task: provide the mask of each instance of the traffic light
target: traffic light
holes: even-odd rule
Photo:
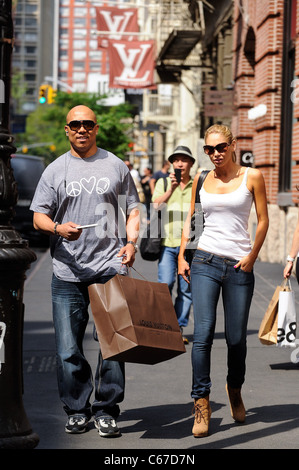
[[[48,95],[47,100],[48,104],[52,104],[55,100],[55,98],[57,94],[57,90],[53,89],[50,85],[48,88]]]
[[[39,88],[39,103],[41,104],[45,104],[47,101],[47,93],[48,85],[41,85]]]

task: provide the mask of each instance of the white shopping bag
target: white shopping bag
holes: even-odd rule
[[[288,281],[289,283],[290,290],[286,291],[281,291],[279,294],[278,317],[277,345],[281,347],[296,347],[296,313],[294,292],[291,288],[290,281]]]

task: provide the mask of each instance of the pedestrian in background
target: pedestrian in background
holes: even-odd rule
[[[126,164],[130,171],[132,178],[137,181],[140,181],[140,177],[139,173],[133,166],[130,162],[129,160],[124,160],[125,165]]]
[[[163,163],[162,169],[155,172],[152,176],[150,180],[150,185],[152,195],[154,193],[154,189],[157,182],[160,178],[165,178],[169,177],[170,162],[167,160],[166,159]]]
[[[133,167],[129,160],[125,160],[124,162],[127,166],[129,170],[135,184],[138,194],[140,202],[143,203],[145,202],[145,197],[141,183],[140,178],[139,172],[135,169]]]
[[[178,269],[178,255],[180,247],[181,237],[185,219],[191,201],[192,179],[190,175],[190,171],[195,161],[189,148],[184,146],[178,146],[168,159],[173,166],[174,170],[167,179],[166,192],[164,189],[164,182],[162,177],[157,181],[152,198],[155,205],[166,205],[166,210],[162,216],[162,248],[158,264],[158,281],[162,283],[167,283],[171,294],[176,280],[177,280],[177,294],[175,299],[174,306],[178,320],[179,325],[183,335],[183,328],[187,326],[192,302],[190,289],[182,277],[177,275]],[[174,171],[180,170],[180,180],[179,182]],[[183,337],[185,343],[188,343],[187,338]]]
[[[287,263],[285,267],[283,272],[284,276],[284,278],[289,278],[292,272],[294,264],[296,258],[297,256],[296,267],[296,276],[298,284],[299,282],[299,262],[298,258],[299,244],[299,215],[298,217],[297,224],[294,232],[293,237],[291,249],[288,256],[287,257]]]
[[[152,172],[151,168],[145,166],[144,170],[144,174],[142,178],[141,179],[141,183],[145,199],[144,203],[146,208],[147,216],[147,220],[151,219],[150,218],[150,209],[151,197],[152,197],[150,185],[150,180],[152,176]]]
[[[139,201],[136,189],[129,170],[122,160],[109,152],[96,146],[96,137],[99,128],[94,112],[87,107],[79,105],[71,109],[67,116],[65,131],[70,143],[70,150],[58,158],[46,168],[37,187],[31,206],[34,213],[34,228],[50,235],[51,251],[53,262],[52,295],[53,316],[56,342],[57,369],[59,394],[68,418],[65,428],[66,433],[81,433],[85,431],[92,415],[100,435],[104,437],[116,436],[120,434],[116,421],[120,412],[118,403],[123,400],[125,383],[124,364],[114,361],[103,360],[99,351],[97,368],[95,376],[95,398],[91,407],[90,398],[93,388],[93,376],[90,365],[85,357],[82,344],[88,320],[88,307],[89,303],[88,286],[93,283],[105,283],[120,271],[121,266],[132,266],[134,261],[139,220],[136,207]],[[122,221],[118,220],[119,196],[123,196],[124,206],[126,234],[120,233],[119,228]],[[78,226],[95,223],[99,223],[97,230],[93,227],[82,229]],[[114,214],[109,213],[109,223],[107,224],[107,212],[113,206]],[[103,228],[109,226],[109,233]],[[104,211],[99,213],[100,207]]]
[[[228,350],[227,363],[228,368],[226,389],[228,394],[232,416],[237,422],[244,423],[246,414],[241,394],[241,388],[245,379],[247,340],[247,324],[254,287],[253,267],[263,243],[268,229],[268,217],[265,184],[260,170],[237,165],[235,153],[236,143],[229,128],[222,125],[214,125],[206,131],[204,151],[209,157],[214,166],[207,176],[200,191],[200,197],[204,215],[204,230],[199,239],[198,246],[191,267],[191,285],[194,319],[194,338],[192,352],[193,379],[191,396],[194,400],[194,425],[192,430],[194,437],[203,437],[208,434],[211,411],[209,399],[211,387],[210,368],[212,346],[216,322],[217,306],[221,289],[225,316],[225,336]],[[189,284],[190,267],[184,257],[188,236],[187,226],[194,208],[197,177],[193,185],[191,209],[184,230],[179,257],[179,273]],[[253,247],[248,232],[248,222],[253,201],[257,216],[257,227]]]

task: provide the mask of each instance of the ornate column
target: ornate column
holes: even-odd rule
[[[21,238],[11,225],[14,209],[17,199],[17,189],[10,163],[10,156],[15,150],[12,137],[9,130],[9,116],[11,57],[13,45],[12,0],[0,0],[0,448],[33,448],[40,442],[37,434],[33,433],[24,409],[22,397],[23,391],[22,347],[24,306],[22,302],[25,274],[31,263],[36,260],[36,255],[30,250],[26,241]]]

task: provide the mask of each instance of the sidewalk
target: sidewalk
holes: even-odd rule
[[[209,437],[196,440],[191,433],[193,422],[191,393],[191,360],[193,316],[184,332],[190,341],[186,353],[166,362],[154,365],[126,364],[126,395],[121,407],[122,411],[118,422],[123,436],[113,439],[102,439],[90,421],[88,432],[80,435],[68,435],[64,430],[66,418],[59,399],[56,380],[55,347],[51,313],[50,287],[52,268],[49,252],[45,252],[32,267],[25,283],[24,299],[25,309],[24,336],[24,405],[30,424],[40,439],[37,449],[104,449],[107,455],[122,450],[146,449],[151,451],[161,449],[186,450],[189,454],[198,449],[294,449],[299,447],[299,383],[298,365],[291,362],[290,355],[293,350],[261,345],[257,336],[259,325],[276,286],[282,282],[283,265],[257,262],[255,268],[256,287],[252,305],[248,331],[248,352],[246,381],[242,393],[247,412],[246,424],[237,425],[232,420],[225,390],[226,376],[226,347],[223,331],[223,320],[221,299],[219,303],[219,316],[212,353],[212,389],[211,398],[212,414]],[[94,368],[97,355],[97,344],[92,337],[92,320],[90,322],[85,342],[85,354]],[[138,256],[134,267],[148,279],[156,281],[157,263],[145,262]],[[299,289],[294,278],[292,283],[298,303]]]

